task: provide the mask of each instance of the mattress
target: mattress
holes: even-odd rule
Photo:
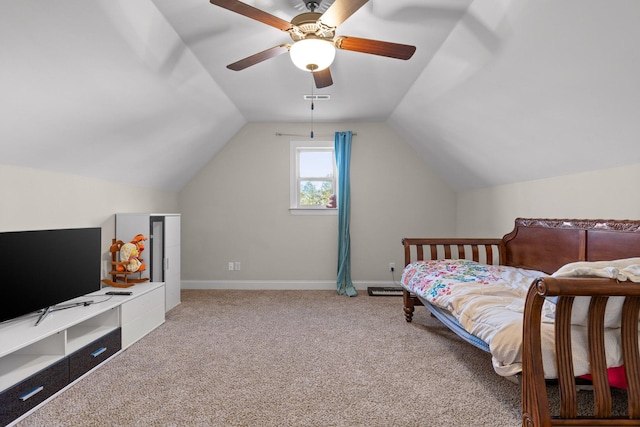
[[[501,376],[511,376],[522,372],[522,345],[524,304],[529,287],[536,278],[549,275],[538,271],[505,266],[487,265],[468,260],[438,260],[434,261],[418,261],[407,265],[403,272],[401,286],[413,293],[430,309],[435,307],[439,318],[447,319],[445,324],[455,324],[468,335],[463,337],[479,348],[486,349],[491,353],[494,370]],[[543,307],[542,342],[545,378],[556,378],[554,350],[554,323],[555,305],[549,300]],[[575,324],[572,328],[575,375],[589,374],[589,361],[587,349],[587,327]],[[607,364],[611,367],[622,365],[619,329],[612,328],[605,331],[605,344],[607,348]]]

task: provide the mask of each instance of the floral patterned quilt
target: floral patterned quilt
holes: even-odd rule
[[[402,277],[402,285],[407,289],[421,296],[433,304],[446,309],[451,309],[457,295],[470,292],[479,293],[485,293],[496,285],[500,286],[497,294],[505,294],[503,288],[507,288],[509,293],[516,297],[522,297],[526,296],[527,289],[534,279],[545,274],[536,271],[517,269],[510,267],[481,264],[470,260],[434,260],[432,261],[420,261],[410,264],[404,269]]]
[[[529,287],[536,278],[547,275],[543,272],[506,266],[487,265],[468,260],[436,260],[432,261],[417,261],[406,266],[402,274],[401,285],[408,290],[418,295],[427,302],[451,312],[465,330],[481,339],[489,345],[494,369],[500,375],[511,376],[521,372],[523,323],[524,304]],[[556,378],[555,363],[553,355],[554,341],[554,328],[553,321],[555,305],[547,301],[543,307],[542,341],[545,376],[549,378]],[[586,326],[578,324],[573,326],[573,340],[574,372],[577,376],[589,373],[589,360],[586,338]],[[621,366],[622,358],[619,342],[620,338],[619,329],[612,329],[605,330],[605,340],[607,363],[609,367]]]
[[[529,287],[536,278],[547,275],[543,272],[504,266],[487,265],[468,260],[437,260],[433,261],[419,261],[407,265],[403,272],[401,285],[430,303],[448,311],[454,316],[465,330],[481,339],[489,345],[494,369],[500,375],[511,376],[521,372],[522,327],[524,303]],[[544,303],[548,310],[543,310],[543,314],[549,314],[548,322],[542,324],[543,355],[546,378],[556,378],[555,367],[552,350],[554,346],[553,318],[553,304]],[[575,374],[581,375],[589,372],[588,353],[576,344],[574,350]],[[621,358],[619,352],[607,352],[609,366],[619,366]],[[615,349],[615,341],[610,343]],[[615,339],[606,336],[606,340]]]

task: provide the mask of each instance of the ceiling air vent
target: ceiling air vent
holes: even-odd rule
[[[304,100],[309,100],[307,101],[314,100],[318,100],[316,101],[325,100],[330,100],[330,95],[328,94],[326,94],[312,95],[307,94],[303,96],[304,98]]]

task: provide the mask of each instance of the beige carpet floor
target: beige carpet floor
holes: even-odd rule
[[[182,292],[182,304],[169,312],[163,325],[20,422],[19,426],[406,426],[520,426],[520,387],[493,373],[489,355],[460,340],[420,307],[410,325],[404,321],[401,297],[369,297],[363,292],[355,298],[339,296],[334,291],[219,291],[188,290]]]

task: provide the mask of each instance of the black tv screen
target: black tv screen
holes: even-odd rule
[[[100,289],[101,247],[101,228],[81,228],[77,229],[42,230],[36,231],[0,232],[0,277],[2,281],[2,297],[0,297],[0,322],[11,319],[55,305]]]

